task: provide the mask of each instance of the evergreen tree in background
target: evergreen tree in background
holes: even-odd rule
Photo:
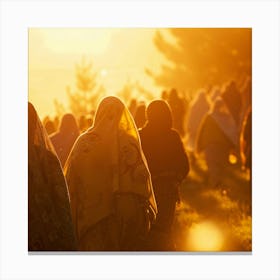
[[[167,60],[167,63],[163,64],[160,73],[155,73],[146,68],[147,74],[151,76],[157,84],[165,88],[176,87],[180,92],[187,91],[195,91],[199,88],[223,83],[233,79],[241,79],[245,76],[251,76],[252,58],[252,30],[249,28],[170,28],[169,32],[174,39],[174,43],[167,39],[165,35],[159,31],[155,33],[154,43],[157,48],[164,56]]]
[[[72,92],[70,88],[71,87],[67,87],[67,93],[69,101],[69,106],[70,110],[74,115],[78,117],[84,115],[92,114],[96,110],[99,100],[104,96],[105,90],[103,86],[98,84],[97,77],[98,73],[93,71],[93,66],[92,62],[86,62],[84,58],[83,58],[80,64],[76,64],[76,90]]]

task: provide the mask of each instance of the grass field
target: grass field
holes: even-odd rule
[[[209,186],[207,183],[207,167],[203,157],[195,158],[192,156],[190,159],[191,170],[188,176],[181,186],[181,202],[177,207],[174,228],[174,236],[177,251],[203,251],[207,252],[220,251],[252,251],[252,215],[251,182],[249,173],[241,170],[240,164],[229,164],[225,169],[222,180],[223,183],[218,187]]]

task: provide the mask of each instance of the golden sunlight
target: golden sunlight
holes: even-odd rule
[[[121,29],[115,28],[31,28],[29,31],[29,99],[36,107],[41,118],[47,116],[55,116],[56,112],[54,104],[55,99],[65,107],[69,106],[66,87],[75,88],[75,67],[83,58],[87,61],[92,63],[93,72],[97,74],[99,81],[105,89],[107,95],[115,95],[122,90],[127,83],[139,83],[144,88],[155,95],[159,95],[161,90],[145,72],[145,67],[157,72],[164,60],[162,56],[157,50],[153,42],[156,30],[152,28],[125,28]],[[163,33],[166,30],[160,29]]]
[[[47,28],[45,29],[39,29],[39,31],[44,38],[45,43],[46,47],[52,51],[65,54],[66,53],[78,53],[82,51],[82,53],[92,53],[97,55],[102,54],[105,52],[109,45],[113,32],[112,30],[108,29],[98,28],[100,29],[80,28],[50,28],[52,29]]]
[[[222,248],[224,240],[223,235],[219,228],[214,224],[214,223],[206,221],[208,222],[204,222],[196,224],[195,224],[190,228],[189,233],[187,239],[188,246],[191,252],[192,251],[220,251]]]
[[[102,78],[103,76],[103,78],[107,76],[108,74],[108,73],[107,69],[101,69],[100,74]]]
[[[229,162],[232,164],[236,164],[238,160],[236,156],[237,155],[235,155],[231,153],[229,156]]]

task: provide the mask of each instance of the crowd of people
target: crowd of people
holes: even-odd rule
[[[208,170],[208,184],[217,187],[221,184],[220,177],[229,161],[229,157],[232,153],[241,163],[242,168],[251,170],[252,130],[251,80],[247,79],[240,87],[234,80],[223,87],[214,87],[198,92],[192,100],[187,100],[174,89],[163,91],[161,97],[148,103],[131,100],[129,107],[118,97],[110,96],[103,98],[91,116],[77,117],[69,113],[53,120],[46,118],[41,121],[33,105],[28,103],[28,251],[176,251],[176,243],[172,236],[176,205],[180,200],[180,186],[190,172],[191,165],[188,158],[204,157]]]

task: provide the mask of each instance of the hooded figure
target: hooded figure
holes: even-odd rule
[[[76,250],[76,243],[72,221],[71,214],[69,196],[67,187],[61,166],[46,131],[41,122],[32,104],[28,102],[28,247],[29,251],[63,251]]]
[[[141,147],[137,130],[132,117],[125,105],[118,98],[110,96],[103,99],[98,106],[93,126],[78,138],[70,154],[65,166],[65,173],[69,188],[71,200],[71,207],[80,250],[97,251],[121,251],[140,250],[150,227],[150,221],[154,219],[157,211],[150,175]]]
[[[188,104],[184,104],[184,99],[179,97],[177,90],[173,88],[170,92],[168,96],[168,104],[170,105],[170,109],[172,113],[173,119],[173,126],[179,133],[183,138],[185,132],[184,131],[183,125],[186,111],[187,105]]]
[[[180,137],[177,131],[172,128],[172,117],[169,105],[164,100],[153,100],[147,108],[147,123],[139,132],[141,139],[143,150],[146,157],[151,174],[158,210],[158,215],[154,227],[155,231],[161,235],[162,240],[155,245],[156,246],[155,250],[173,250],[171,231],[174,219],[176,202],[179,201],[179,187],[184,178],[186,177],[189,171],[189,162]]]
[[[199,135],[197,141],[197,151],[204,153],[208,169],[209,179],[208,183],[213,187],[218,187],[221,183],[221,179],[223,174],[224,168],[228,165],[229,161],[229,157],[230,151],[236,149],[239,143],[239,136],[237,126],[235,121],[223,99],[224,98],[218,97],[213,105],[212,109],[211,109],[202,122],[199,131]]]
[[[135,123],[137,127],[138,128],[142,128],[144,125],[146,121],[146,117],[145,110],[146,112],[146,107],[145,103],[140,103],[137,107],[134,118]]]
[[[63,116],[60,124],[59,131],[51,135],[50,138],[55,149],[62,166],[63,167],[65,163],[73,145],[79,135],[79,130],[75,117],[71,114],[68,113]]]
[[[188,149],[193,152],[197,149],[195,146],[199,128],[201,123],[203,119],[207,113],[210,107],[210,102],[209,102],[205,91],[200,91],[197,95],[195,99],[191,102],[188,117],[186,126],[187,144]]]

